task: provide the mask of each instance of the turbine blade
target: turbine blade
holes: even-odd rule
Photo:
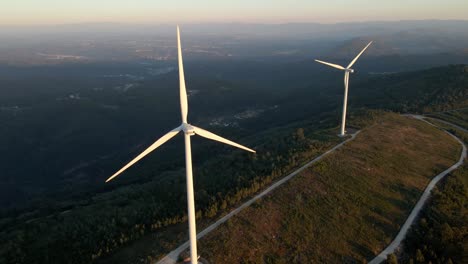
[[[374,41],[371,41],[353,60],[347,67],[348,68],[350,68],[357,60],[363,53],[373,42]]]
[[[156,141],[149,147],[141,153],[126,165],[106,180],[106,182],[108,182],[119,175],[131,166],[147,155],[154,150],[166,142],[173,137],[180,131],[183,129],[180,126],[172,130],[160,138]]]
[[[227,139],[221,137],[217,135],[203,129],[193,126],[195,134],[199,135],[206,138],[216,141],[230,145],[244,150],[255,153],[256,151],[246,147],[234,142]]]
[[[342,70],[346,69],[345,68],[339,65],[326,62],[315,59],[315,61],[329,66]]]
[[[180,33],[179,26],[177,26],[177,32],[178,54],[178,60],[179,76],[180,98],[182,121],[183,123],[187,123],[188,108],[188,104],[186,88],[185,81],[183,63],[181,44],[180,37]]]

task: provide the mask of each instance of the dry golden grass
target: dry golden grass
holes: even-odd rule
[[[259,202],[248,208],[200,241],[199,248],[201,255],[213,263],[347,263],[366,262],[386,246],[396,234],[423,190],[432,177],[455,163],[458,158],[461,148],[457,142],[443,132],[422,122],[393,114],[388,114],[383,116],[381,121],[363,131],[354,140],[299,175]]]

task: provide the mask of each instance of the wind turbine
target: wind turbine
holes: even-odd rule
[[[182,131],[184,133],[185,145],[186,171],[186,176],[189,230],[190,250],[191,263],[198,263],[196,236],[195,209],[193,183],[192,166],[191,143],[190,136],[197,135],[216,141],[240,148],[241,149],[255,153],[255,151],[251,149],[226,139],[200,128],[187,123],[188,105],[183,66],[179,27],[177,26],[178,59],[179,75],[180,97],[182,124],[170,131],[155,142],[121,169],[105,181],[108,182],[117,176],[144,157],[157,148]]]
[[[353,68],[352,70],[351,68],[357,60],[363,53],[372,43],[374,41],[371,41],[351,62],[346,68],[342,66],[335,64],[326,62],[319,60],[316,59],[315,61],[338,69],[343,70],[345,71],[344,80],[344,85],[345,89],[343,105],[342,122],[340,134],[340,136],[344,136],[345,134],[346,117],[347,105],[348,90],[349,80],[349,74],[354,72]]]

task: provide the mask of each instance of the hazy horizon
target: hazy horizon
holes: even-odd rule
[[[273,26],[278,25],[299,25],[303,24],[330,25],[353,24],[367,24],[390,23],[422,22],[468,22],[468,19],[448,19],[428,18],[426,19],[404,19],[388,20],[380,19],[382,20],[344,21],[330,22],[308,21],[284,22],[245,22],[241,21],[237,22],[223,22],[219,21],[205,22],[139,22],[103,21],[71,22],[47,24],[0,24],[0,27],[44,27],[63,26],[86,25],[117,25],[140,26],[170,26],[181,25],[179,26],[188,25],[269,25]]]
[[[183,24],[210,23],[261,23],[272,24],[295,23],[328,23],[383,21],[418,20],[466,20],[466,14],[468,10],[468,2],[460,0],[451,0],[443,1],[431,0],[427,1],[417,0],[409,2],[396,1],[388,2],[378,2],[367,0],[359,0],[351,2],[336,1],[314,2],[299,0],[293,2],[260,0],[253,3],[248,1],[216,2],[205,0],[194,2],[186,0],[176,2],[139,0],[131,3],[120,0],[112,1],[106,0],[95,3],[89,0],[71,3],[63,1],[51,0],[45,0],[38,3],[31,0],[23,0],[14,2],[5,3],[2,7],[2,13],[0,20],[0,26],[77,24],[88,23],[109,23],[166,24],[179,23]]]

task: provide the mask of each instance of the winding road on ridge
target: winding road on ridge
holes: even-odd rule
[[[401,243],[405,238],[410,228],[414,223],[418,215],[424,206],[426,202],[430,196],[432,190],[440,180],[463,164],[465,159],[467,155],[467,149],[465,143],[457,137],[453,135],[445,130],[444,131],[458,141],[462,146],[462,151],[459,158],[458,162],[432,179],[424,191],[424,192],[415,206],[397,235],[387,248],[386,248],[377,256],[368,263],[371,264],[377,264],[381,263],[386,260],[387,256],[388,255],[393,253],[400,247]],[[423,119],[426,117],[419,115],[405,115],[427,123],[435,127],[435,125]],[[459,127],[444,120],[436,119],[437,121],[441,121],[446,124],[459,128]],[[461,128],[461,130],[467,132],[465,129]]]
[[[432,119],[437,121],[454,127],[464,132],[468,133],[468,130],[455,124],[451,123],[441,119],[433,117],[427,117],[428,119]],[[414,116],[415,118],[419,119],[423,118],[421,119],[427,118],[423,116]]]
[[[408,217],[397,235],[387,248],[386,248],[377,256],[368,263],[370,264],[378,264],[386,260],[387,255],[393,253],[399,248],[407,233],[419,214],[430,195],[432,190],[440,180],[463,164],[464,160],[467,155],[467,149],[464,143],[457,137],[444,130],[448,134],[458,141],[462,146],[462,150],[459,161],[443,172],[434,177],[430,182],[424,191],[424,192]],[[215,222],[197,234],[197,239],[200,239],[207,234],[212,231],[247,207],[288,181],[308,167],[320,160],[325,156],[329,154],[355,138],[360,131],[358,131],[348,139],[337,145],[314,159],[285,177],[274,183],[262,192],[258,194],[243,204]],[[175,264],[177,261],[180,254],[189,247],[189,240],[172,251],[155,264]],[[405,115],[435,126],[435,125],[423,119],[426,117],[419,115]],[[458,126],[443,120],[435,119],[438,121],[443,121],[443,123],[459,128]],[[460,128],[461,131],[467,132],[466,129]]]
[[[209,226],[202,231],[197,234],[197,240],[201,238],[218,227],[220,225],[237,214],[244,209],[252,204],[256,201],[268,194],[275,189],[285,183],[304,170],[320,160],[325,156],[329,154],[355,138],[359,133],[361,131],[357,131],[348,139],[335,146],[293,172],[269,186],[269,187],[246,202]],[[172,251],[167,255],[155,264],[172,264],[176,263],[180,254],[189,247],[189,241],[187,241]]]

